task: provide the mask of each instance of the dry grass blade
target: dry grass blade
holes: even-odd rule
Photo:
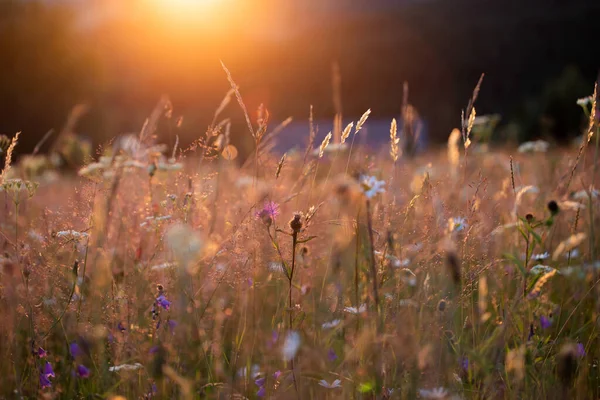
[[[584,233],[578,233],[572,235],[567,239],[561,242],[557,247],[554,252],[552,257],[555,262],[559,257],[564,253],[572,250],[579,245],[586,239],[587,235]]]
[[[368,109],[361,117],[358,122],[355,129],[355,135],[359,132],[371,113],[371,109]]]
[[[393,161],[396,162],[399,156],[399,145],[398,147],[399,140],[397,136],[397,123],[395,119],[392,119],[391,125],[390,128],[390,157],[391,155]]]
[[[592,105],[590,114],[589,121],[587,136],[587,142],[588,144],[593,136],[594,132],[595,119],[597,110],[597,99],[598,95],[597,91],[598,87],[598,82],[596,82],[594,86],[594,90],[592,98]]]
[[[230,102],[231,101],[231,97],[234,93],[234,89],[229,89],[225,96],[216,110],[212,121],[210,126],[214,126],[215,123],[218,117],[224,110]]]
[[[222,67],[226,74],[232,90],[234,91],[237,100],[244,114],[247,125],[250,132],[255,139],[257,138],[250,119],[248,112],[238,88],[233,79],[230,72],[222,61],[221,62]]]
[[[171,104],[169,98],[163,95],[156,105],[151,113],[149,118],[145,122],[140,132],[139,139],[141,143],[145,143],[147,139],[152,137],[155,132],[160,118],[164,111],[170,108]],[[66,124],[69,125],[70,123]]]
[[[12,161],[12,155],[17,144],[21,132],[17,132],[15,136],[13,137],[9,146],[6,152],[5,163],[5,165],[0,176],[0,184],[4,183],[5,180],[7,175],[10,170]]]
[[[343,144],[349,136],[353,127],[354,123],[352,122],[350,122],[345,128],[341,136],[341,143]]]
[[[465,144],[465,148],[469,148],[470,142],[469,135],[474,121],[475,115],[474,105],[478,97],[485,74],[482,73],[474,89],[471,97],[468,104],[467,109],[462,111],[461,122],[462,120],[462,130],[463,140]],[[465,119],[467,116],[468,120]]]
[[[553,270],[549,272],[540,277],[536,282],[534,286],[528,295],[528,299],[532,299],[537,298],[540,294],[543,287],[557,272],[557,270]]]
[[[333,133],[329,132],[322,142],[319,149],[319,158],[322,158],[324,154],[324,152],[327,147],[328,146],[332,136],[332,134]]]
[[[276,170],[276,174],[275,175],[276,179],[279,177],[283,166],[285,162],[286,156],[287,153],[284,153],[279,162]]]
[[[457,167],[459,163],[460,154],[459,149],[459,142],[461,137],[461,133],[458,129],[454,129],[449,136],[447,144],[447,155],[449,163],[453,166]]]

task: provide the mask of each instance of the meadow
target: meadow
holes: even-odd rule
[[[88,399],[257,399],[590,399],[599,397],[599,244],[596,229],[599,219],[597,181],[599,131],[594,96],[579,101],[590,122],[578,147],[555,148],[542,141],[526,143],[519,148],[481,148],[472,133],[478,87],[463,114],[463,126],[451,133],[446,148],[413,155],[406,125],[390,121],[390,147],[378,151],[353,145],[370,112],[316,144],[314,126],[306,150],[276,155],[269,149],[286,127],[270,127],[266,110],[249,113],[231,76],[232,89],[218,108],[208,132],[187,149],[169,148],[155,141],[157,120],[171,114],[168,102],[161,100],[139,134],[122,136],[99,149],[94,160],[81,156],[89,151],[69,129],[60,133],[54,153],[25,155],[11,162],[19,137],[2,139],[6,162],[0,180],[0,305],[2,312],[0,351],[0,394],[1,398]],[[239,164],[230,137],[229,107],[241,106],[256,148],[244,164]],[[86,159],[74,172],[53,166],[57,157],[63,161]]]

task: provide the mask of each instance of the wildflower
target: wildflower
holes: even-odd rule
[[[419,389],[419,394],[422,398],[429,399],[444,399],[448,396],[448,392],[445,388],[441,387],[437,387],[439,388],[427,389]]]
[[[79,356],[83,354],[83,352],[80,347],[76,342],[72,342],[69,347],[70,353],[73,358],[77,358]]]
[[[449,219],[448,224],[448,228],[450,232],[459,232],[465,229],[468,225],[465,218],[459,217],[454,217]]]
[[[341,321],[340,319],[336,319],[322,324],[322,329],[329,329],[333,328],[337,326],[341,323]]]
[[[460,361],[460,365],[463,371],[467,372],[469,368],[469,361],[468,357],[462,357]]]
[[[319,383],[320,386],[330,389],[339,388],[341,387],[341,381],[340,379],[336,379],[331,383],[329,383],[325,380],[320,380]]]
[[[83,378],[88,378],[90,375],[90,371],[88,368],[81,364],[79,364],[76,369],[76,373],[78,377]]]
[[[264,203],[264,207],[260,211],[256,213],[256,218],[261,219],[266,226],[270,227],[275,218],[275,217],[279,215],[279,205],[273,201],[269,201]]]
[[[301,230],[303,225],[302,220],[303,214],[300,212],[295,212],[292,219],[289,223],[290,228],[292,229],[293,233],[299,233]]]
[[[550,272],[555,271],[555,269],[551,267],[539,264],[531,268],[532,269],[528,272],[532,275],[538,275],[550,273]]]
[[[68,230],[64,231],[60,231],[56,233],[56,237],[65,237],[73,239],[77,239],[86,238],[89,236],[87,232],[80,232],[73,230]]]
[[[276,380],[277,380],[281,377],[282,373],[280,370],[278,370],[273,374],[273,378]]]
[[[156,299],[157,304],[165,309],[165,310],[169,310],[171,305],[171,302],[168,300],[166,298],[163,294],[160,294]]]
[[[593,99],[592,100],[592,96],[586,96],[588,97],[579,98],[576,102],[578,106],[584,107],[592,103]]]
[[[55,376],[52,366],[50,363],[51,362],[46,362],[44,365],[42,372],[42,373],[46,378],[50,378],[50,377],[54,378]]]
[[[39,358],[43,358],[47,356],[47,351],[41,347],[38,347],[36,353]]]
[[[167,321],[167,325],[172,335],[173,333],[174,335],[174,331],[177,325],[177,321],[170,319]]]
[[[591,188],[588,196],[588,191],[584,190],[579,191],[571,194],[571,197],[575,200],[587,200],[590,196],[592,199],[596,199],[600,195],[600,191],[599,191],[595,189]]]
[[[547,152],[547,151],[549,147],[549,143],[545,141],[541,140],[536,140],[538,141],[531,141],[523,143],[518,147],[518,153],[539,152]]]
[[[166,242],[169,248],[172,252],[182,268],[187,268],[189,263],[203,250],[205,244],[200,235],[189,226],[184,224],[179,223],[169,227],[165,235]]]
[[[329,349],[328,354],[328,358],[330,362],[337,360],[337,355],[334,350],[335,349]]]
[[[269,271],[274,272],[285,273],[285,270],[281,262],[270,262],[268,265],[268,267]]]
[[[375,176],[371,176],[361,175],[359,179],[360,185],[364,194],[369,199],[373,198],[379,193],[384,193],[385,191],[384,184],[385,186],[385,180],[378,181]]]
[[[542,329],[547,329],[551,327],[552,323],[552,321],[548,318],[547,317],[542,315],[540,318],[540,325]]]
[[[550,256],[549,252],[545,252],[541,254],[535,254],[531,257],[535,260],[538,261],[544,260],[550,257]]]
[[[132,364],[123,364],[109,367],[109,371],[112,372],[117,372],[123,370],[128,371],[137,370],[143,368],[143,365],[139,363],[136,363]]]
[[[288,334],[284,342],[282,350],[283,361],[289,361],[293,359],[296,355],[300,347],[301,340],[299,332],[294,331],[288,332]]]
[[[117,326],[117,329],[122,333],[126,331],[126,327],[121,323],[123,322],[119,322]]]
[[[358,308],[354,307],[346,307],[344,308],[344,312],[345,312],[357,315],[358,314],[366,312],[366,304],[361,304]]]
[[[446,301],[443,299],[441,299],[438,303],[438,311],[442,312],[445,311],[446,307]]]
[[[41,388],[43,389],[51,387],[51,383],[49,379],[48,380],[48,376],[43,373],[40,373],[39,380]]]
[[[266,390],[264,386],[261,386],[257,392],[256,395],[259,397],[264,397],[266,394]]]
[[[255,380],[255,384],[259,387],[260,387],[264,386],[266,382],[266,378],[264,377],[262,377]]]
[[[581,343],[577,343],[577,354],[579,358],[581,358],[585,357],[586,353],[584,345]]]
[[[177,265],[178,264],[170,262],[166,262],[164,263],[158,264],[151,267],[150,270],[161,270],[168,269]]]

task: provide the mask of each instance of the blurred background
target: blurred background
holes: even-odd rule
[[[543,138],[563,143],[580,134],[584,116],[575,102],[580,97],[591,95],[600,64],[597,41],[600,36],[600,0],[137,0],[0,0],[0,132],[10,136],[22,130],[19,151],[30,151],[49,129],[61,130],[73,106],[85,103],[89,108],[77,124],[76,131],[98,144],[122,133],[137,132],[163,93],[171,98],[174,116],[184,118],[176,130],[184,146],[204,133],[229,86],[219,59],[229,68],[253,117],[262,102],[270,112],[273,126],[290,116],[305,124],[312,103],[316,121],[331,121],[336,111],[332,70],[339,69],[339,94],[344,122],[358,119],[367,108],[372,108],[371,123],[389,127],[389,121],[401,113],[404,81],[409,83],[409,100],[425,124],[429,143],[444,143],[452,129],[460,126],[460,117],[482,72],[486,74],[477,104],[477,114],[499,114],[501,121],[495,134],[497,142]],[[240,108],[232,101],[226,113],[233,121],[232,139],[243,150],[251,145]],[[171,128],[159,131],[167,143],[174,141]],[[290,128],[307,135],[303,124]]]

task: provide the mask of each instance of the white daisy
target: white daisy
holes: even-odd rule
[[[360,184],[363,191],[368,199],[375,197],[379,193],[385,192],[385,181],[378,181],[375,176],[370,176],[362,175],[360,178]]]

